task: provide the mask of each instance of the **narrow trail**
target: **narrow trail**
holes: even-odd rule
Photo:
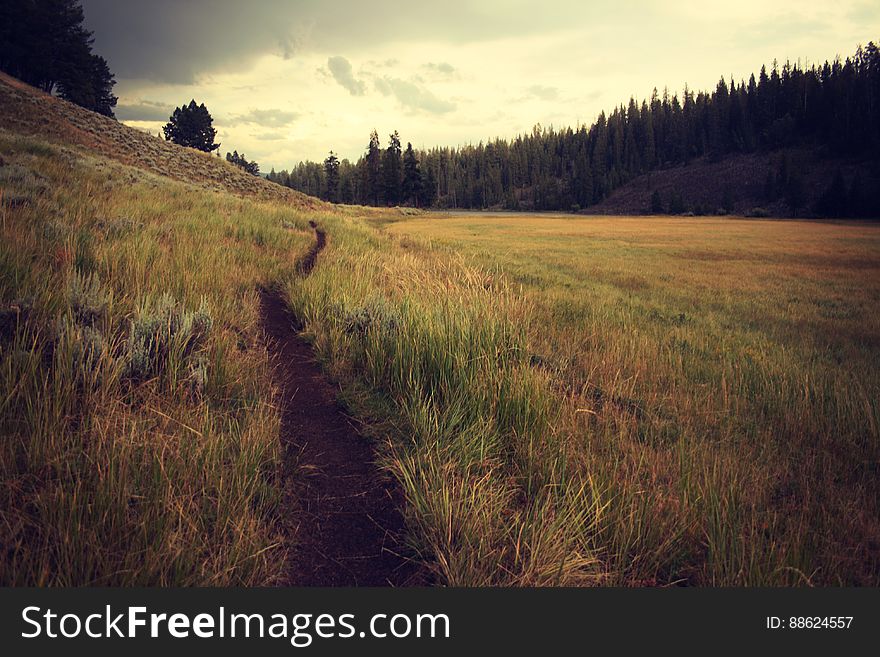
[[[318,254],[323,250],[326,244],[326,233],[318,228],[316,222],[309,220],[309,226],[315,231],[316,239],[314,244],[310,249],[306,256],[299,265],[299,270],[302,276],[309,276],[316,263]]]
[[[278,292],[264,290],[261,295],[261,321],[274,362],[273,377],[281,393],[279,401],[282,407],[281,441],[285,454],[285,508],[286,530],[291,548],[284,584],[290,586],[399,586],[414,582],[417,566],[401,556],[402,548],[399,541],[405,523],[400,512],[401,496],[393,481],[375,465],[375,455],[368,441],[358,433],[338,406],[335,391],[315,361],[310,345],[298,335],[294,328],[295,320]],[[310,273],[326,243],[326,235],[314,222],[310,222],[317,239],[299,267],[303,277]]]

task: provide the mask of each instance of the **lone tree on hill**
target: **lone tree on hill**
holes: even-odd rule
[[[194,99],[189,104],[176,108],[163,128],[165,139],[179,145],[190,147],[206,152],[210,152],[219,148],[220,144],[213,142],[217,132],[213,127],[213,120],[204,103],[197,106]]]

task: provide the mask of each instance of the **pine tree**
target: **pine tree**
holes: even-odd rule
[[[858,171],[854,177],[848,195],[847,204],[848,216],[855,217],[866,217],[869,213],[868,205],[866,199],[861,171]]]
[[[339,173],[339,183],[338,202],[348,204],[353,204],[358,202],[356,185],[356,173],[355,168],[348,159],[344,159],[340,162]]]
[[[328,157],[324,161],[324,167],[326,191],[326,199],[335,203],[339,201],[340,164],[338,158],[331,149]]]
[[[0,2],[0,68],[28,83],[50,93],[57,92],[62,98],[110,117],[117,100],[111,91],[115,82],[105,59],[92,53],[93,35],[83,26],[84,14],[79,0],[31,0],[25,1]]]
[[[654,190],[654,191],[651,197],[650,210],[652,214],[662,214],[664,210],[663,202],[659,190]]]
[[[785,191],[786,200],[791,210],[792,216],[797,216],[805,201],[805,187],[802,174],[799,171],[793,170],[789,173]]]
[[[255,161],[248,161],[244,153],[240,154],[236,150],[232,153],[226,152],[226,160],[231,163],[243,169],[252,175],[257,176],[259,175],[259,164]],[[270,172],[270,176],[274,175],[274,168],[271,174]],[[269,176],[268,179],[273,180]]]
[[[401,144],[398,132],[395,130],[389,137],[389,144],[383,156],[382,165],[385,187],[385,203],[388,205],[396,205],[400,203],[402,191],[402,174],[401,151]]]
[[[97,112],[106,116],[113,117],[113,108],[116,106],[118,98],[112,94],[112,89],[115,84],[115,79],[109,68],[108,64],[104,58],[93,54],[91,58],[92,62],[91,77],[94,100],[92,109]]]
[[[381,205],[382,195],[381,168],[381,155],[379,137],[375,129],[371,133],[366,156],[365,168],[366,174],[365,187],[366,187],[364,199],[369,203],[376,206]]]
[[[404,203],[410,203],[418,207],[421,205],[423,179],[418,160],[412,147],[412,144],[408,142],[403,157],[403,185],[402,189],[403,199]]]
[[[668,207],[669,209],[669,214],[674,215],[679,215],[685,213],[685,204],[683,199],[681,193],[675,190],[670,193],[670,199]]]
[[[721,203],[721,207],[725,214],[731,214],[734,210],[734,204],[735,206],[733,191],[730,184],[726,184],[723,189]]]
[[[764,198],[768,201],[773,201],[778,198],[777,181],[776,175],[772,168],[767,170],[768,171],[764,187]]]
[[[430,207],[434,204],[437,197],[437,193],[438,181],[432,168],[428,168],[423,177],[421,188],[420,201],[419,205],[422,207]]]
[[[834,217],[838,218],[847,216],[848,212],[848,198],[847,187],[843,177],[842,173],[838,168],[829,186],[817,202],[816,210],[823,216]]]
[[[219,148],[220,144],[213,141],[216,135],[216,131],[213,127],[213,120],[205,105],[196,105],[194,98],[189,104],[176,108],[163,128],[165,139],[180,145],[189,147],[206,152],[210,152]]]
[[[579,207],[587,207],[593,203],[593,177],[586,148],[584,148],[578,158],[576,164],[576,170],[573,183],[574,187],[574,196]]]
[[[653,117],[645,102],[642,106],[642,115],[644,118],[644,124],[645,140],[642,158],[643,163],[648,170],[653,169],[656,163],[656,146],[654,129],[653,124]]]

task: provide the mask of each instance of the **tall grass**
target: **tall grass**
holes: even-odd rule
[[[880,321],[873,309],[880,298],[880,233],[876,226],[754,221],[609,218],[525,218],[500,221],[474,216],[395,223],[389,232],[492,269],[501,269],[533,308],[529,345],[566,408],[555,428],[579,446],[571,466],[591,474],[608,502],[598,541],[612,581],[623,583],[772,584],[875,584],[880,576],[880,509],[878,505],[878,353]]]
[[[388,242],[360,223],[326,220],[331,240],[320,264],[307,279],[291,281],[287,289],[289,302],[314,338],[316,349],[325,357],[333,374],[350,384],[348,403],[374,423],[374,434],[387,443],[383,461],[402,484],[414,548],[434,570],[437,582],[453,585],[524,585],[579,584],[599,581],[603,575],[590,542],[603,508],[591,480],[566,469],[566,448],[555,431],[560,409],[544,375],[530,366],[526,340],[529,312],[501,282],[462,263],[388,248]]]
[[[283,572],[278,415],[259,329],[258,286],[278,283],[349,407],[379,447],[380,461],[402,485],[410,544],[440,585],[767,585],[876,584],[880,579],[880,409],[880,313],[880,232],[877,227],[719,219],[414,216],[346,208],[324,215],[297,213],[281,204],[252,201],[167,180],[62,147],[0,131],[0,533],[0,583],[45,585],[270,584]],[[330,241],[308,278],[297,276],[297,265],[313,241],[308,220],[321,222]]]
[[[11,585],[265,585],[276,581],[282,572],[284,548],[279,530],[279,472],[278,412],[273,403],[267,356],[259,338],[257,287],[292,273],[296,259],[309,243],[306,221],[283,208],[204,191],[31,139],[0,133],[4,165],[0,169],[0,522],[4,555],[0,562],[0,583]]]

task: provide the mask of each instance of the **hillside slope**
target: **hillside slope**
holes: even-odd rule
[[[866,195],[880,188],[880,166],[877,161],[827,157],[817,149],[800,148],[786,151],[759,152],[735,155],[714,161],[707,157],[697,159],[686,165],[672,166],[641,175],[619,187],[602,201],[586,210],[586,214],[617,215],[638,215],[650,213],[652,193],[659,192],[665,210],[669,211],[670,200],[674,194],[679,194],[685,211],[700,214],[727,214],[748,215],[756,212],[767,216],[786,217],[815,217],[817,204],[839,170],[848,186],[860,174]],[[799,178],[799,207],[792,209],[786,187],[779,179],[783,167]],[[774,188],[768,196],[768,176],[774,179]]]
[[[220,158],[171,143],[40,91],[0,71],[0,126],[18,134],[35,135],[66,145],[78,145],[120,162],[208,189],[227,191],[237,195],[284,202],[301,209],[326,210],[332,206],[317,199],[249,174]]]

